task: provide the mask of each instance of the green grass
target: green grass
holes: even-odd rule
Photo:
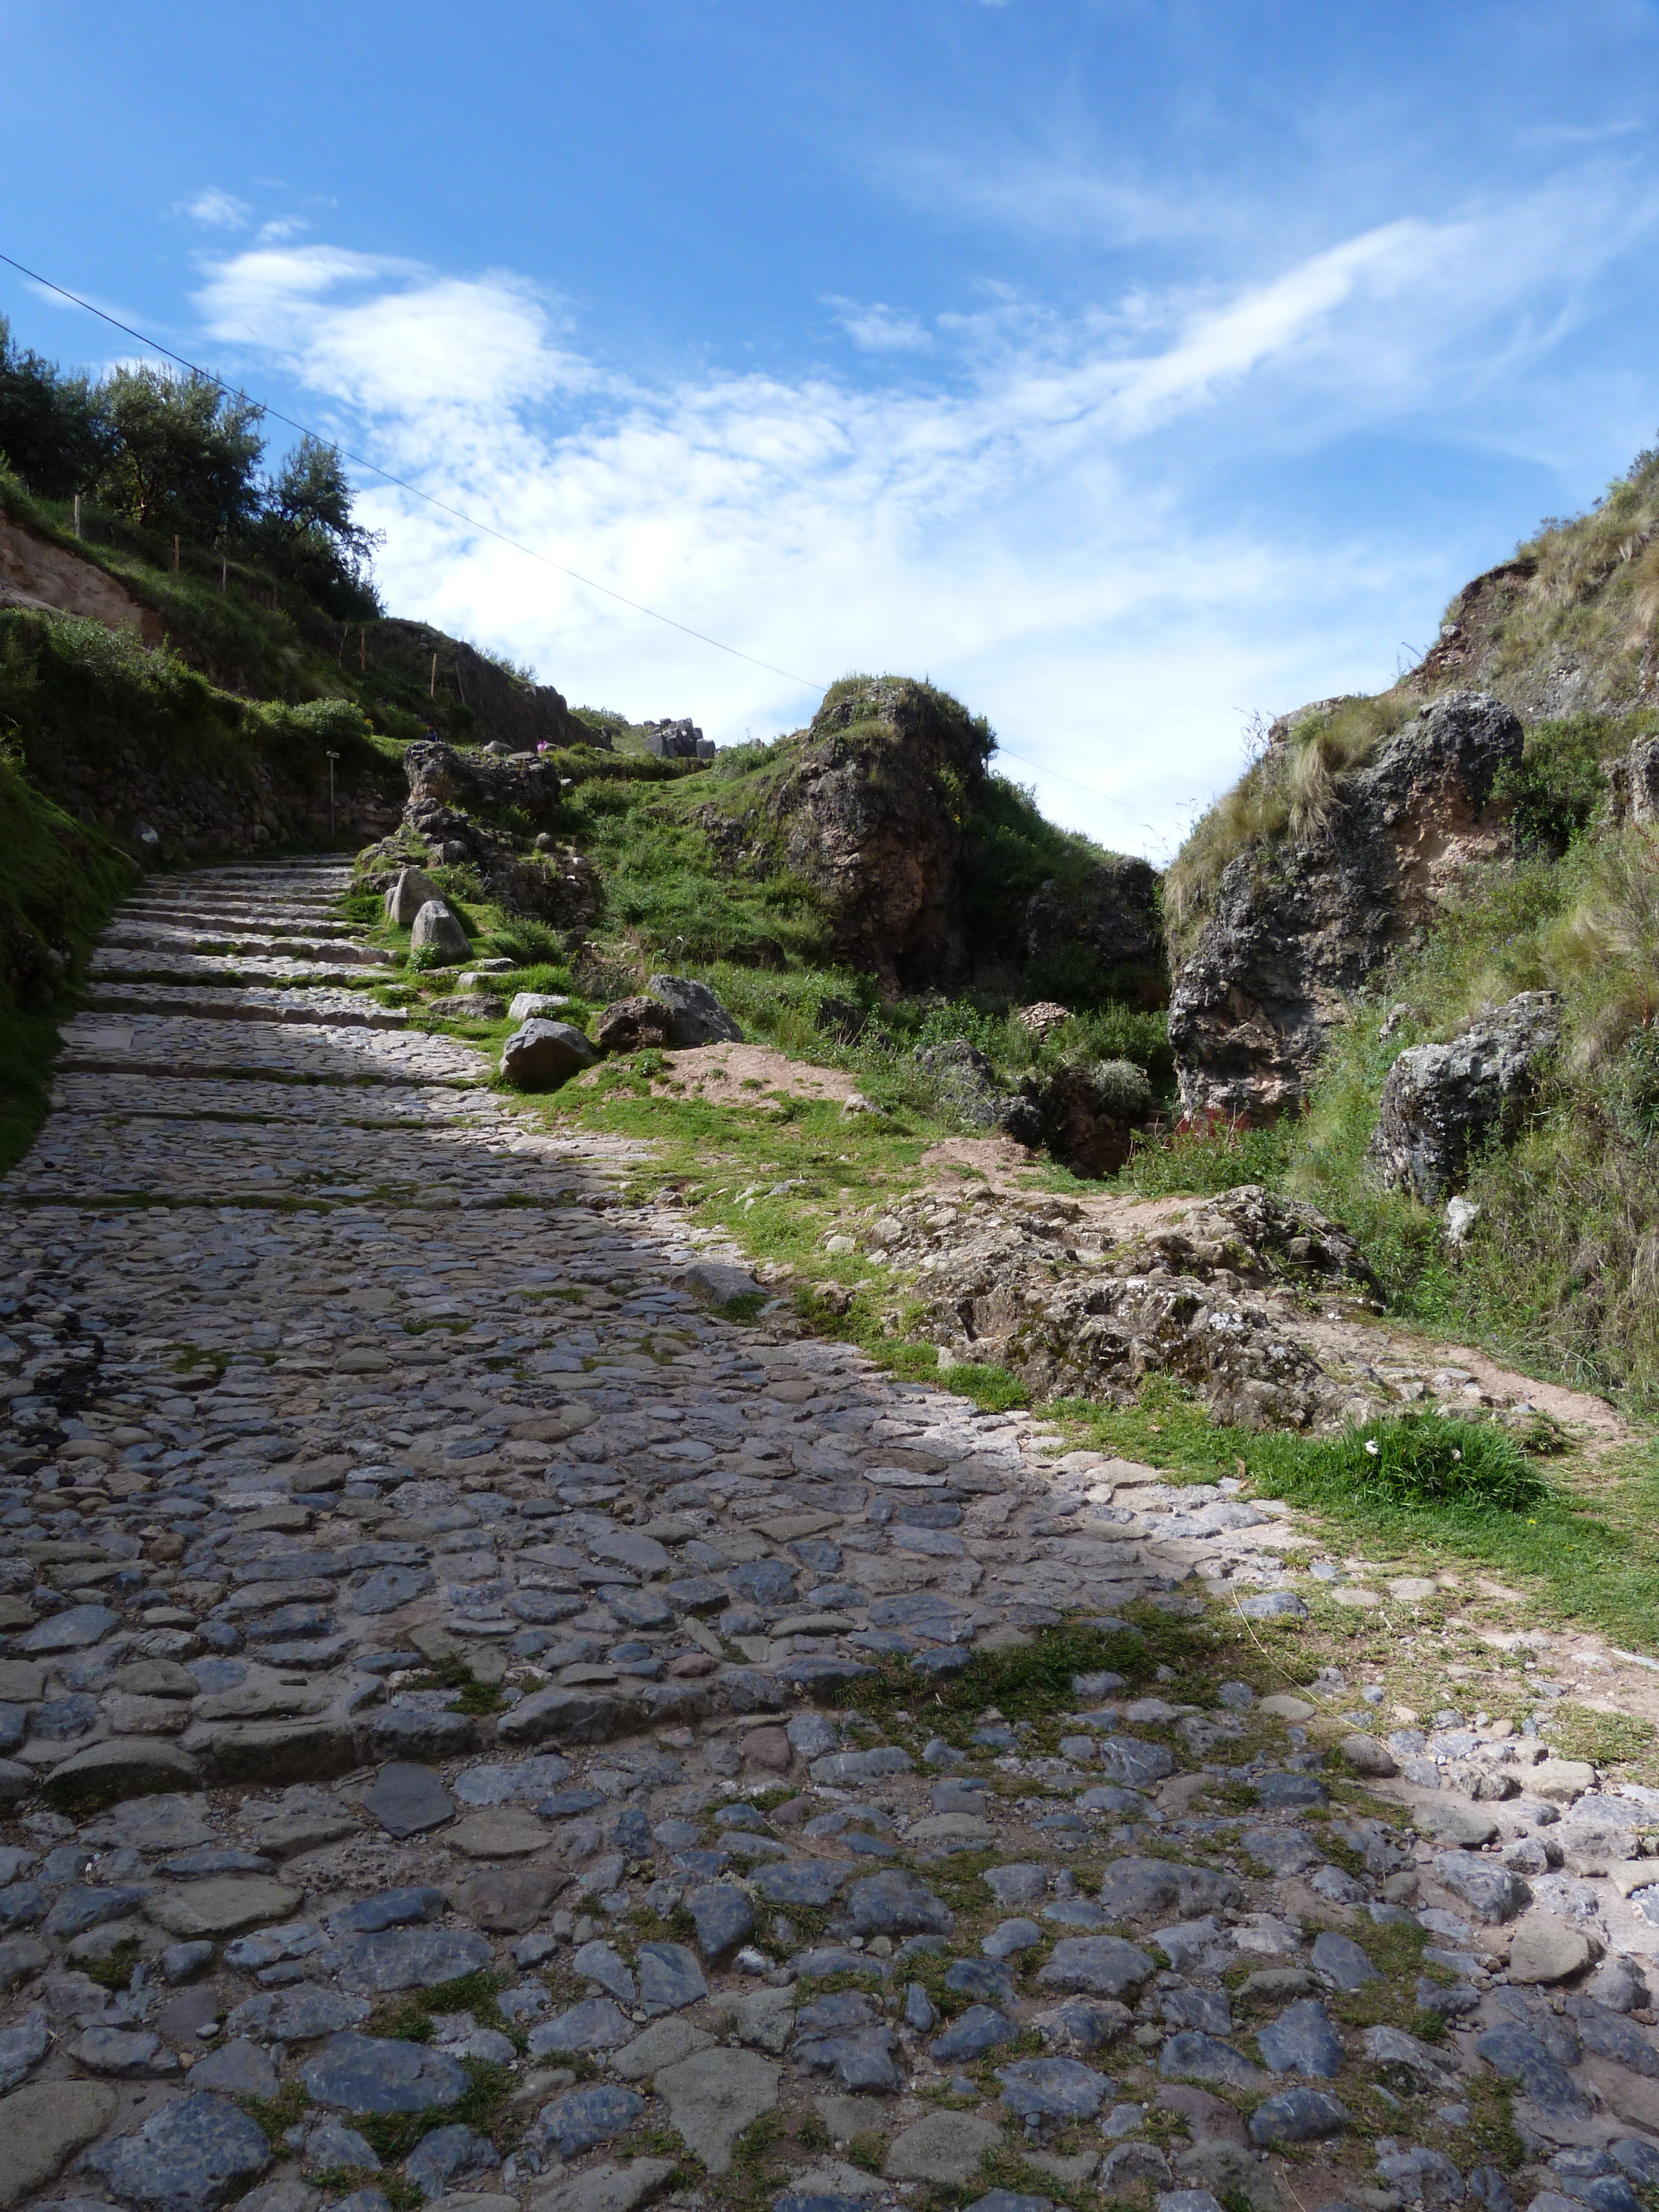
[[[46,1109],[59,1021],[76,1003],[88,952],[111,911],[134,879],[133,866],[110,841],[76,820],[31,783],[12,752],[0,745],[0,1175],[7,1171],[27,1148]],[[5,720],[0,716],[0,741],[5,738]]]

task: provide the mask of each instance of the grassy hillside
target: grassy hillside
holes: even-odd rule
[[[72,504],[38,497],[0,461],[0,512],[111,575],[160,617],[173,654],[217,687],[247,697],[298,704],[315,700],[342,699],[358,708],[372,727],[395,738],[416,739],[429,730],[447,740],[463,743],[489,732],[458,690],[454,667],[460,642],[431,629],[410,638],[415,626],[387,622],[371,613],[342,619],[325,611],[292,579],[183,540],[174,567],[172,541],[140,529],[83,500],[79,537],[74,532]],[[491,664],[506,682],[527,695],[532,687],[523,673],[498,660]],[[439,659],[435,684],[429,665],[433,653]]]

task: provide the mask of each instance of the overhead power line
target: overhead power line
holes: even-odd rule
[[[331,447],[349,461],[451,517],[583,586],[700,642],[805,688],[823,690],[828,685],[781,668],[685,624],[592,579],[435,496],[264,403],[163,344],[2,252],[1,262],[230,396],[258,406],[272,419]]]

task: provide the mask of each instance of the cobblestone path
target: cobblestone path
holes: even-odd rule
[[[948,2189],[995,2212],[1112,2198],[1181,2212],[1458,2203],[1639,2212],[1659,2179],[1659,2062],[1644,1962],[1659,1920],[1656,1800],[1449,1713],[1382,1743],[1367,1729],[1381,1695],[1330,1674],[1312,1702],[1218,1680],[1168,1703],[1156,1667],[1075,1676],[1036,1720],[937,1703],[976,1650],[1018,1650],[1062,1617],[1116,1629],[1138,1601],[1191,1622],[1218,1590],[1248,1616],[1297,1615],[1287,1510],[1063,1447],[1030,1415],[989,1416],[806,1336],[781,1309],[734,1325],[705,1303],[728,1286],[674,1214],[620,1202],[626,1148],[545,1136],[483,1085],[483,1061],[347,988],[376,957],[334,917],[347,872],[331,862],[155,878],[124,910],[96,962],[93,1004],[68,1026],[51,1121],[0,1193],[0,2203],[306,2212],[328,2197],[374,2212],[447,2195],[465,2212],[626,2212],[646,2199],[840,2212]],[[886,1654],[910,1656],[914,1709],[842,1702]],[[1325,1750],[1344,1731],[1381,1800],[1335,1775]]]

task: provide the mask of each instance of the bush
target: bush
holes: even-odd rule
[[[1099,1103],[1106,1112],[1124,1121],[1139,1121],[1151,1111],[1153,1101],[1152,1087],[1145,1069],[1121,1058],[1097,1063],[1093,1071],[1094,1089]]]

